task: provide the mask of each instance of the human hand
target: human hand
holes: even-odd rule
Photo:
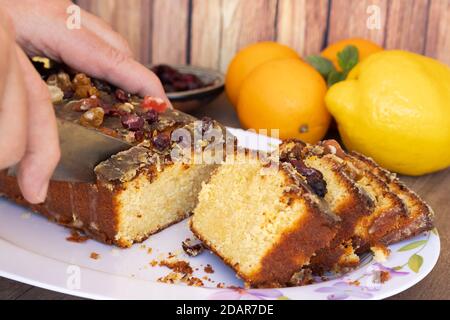
[[[60,157],[58,138],[55,118],[48,91],[47,86],[43,83],[24,53],[17,45],[14,38],[15,34],[11,19],[5,13],[0,11],[0,151],[0,168],[6,168],[13,165],[18,164],[18,183],[26,200],[32,203],[39,203],[45,200],[49,179]]]
[[[81,29],[69,29],[66,24],[68,16],[66,10],[72,3],[67,0],[0,0],[0,5],[12,18],[17,34],[16,40],[26,53],[30,55],[42,55],[64,63],[76,70],[107,81],[129,92],[143,95],[150,95],[167,99],[162,86],[157,76],[132,58],[132,53],[126,41],[107,24],[99,18],[81,9]]]
[[[4,10],[0,18],[0,145],[2,152],[0,159],[0,168],[4,168],[19,162],[18,181],[25,199],[32,203],[39,203],[45,200],[49,180],[60,157],[60,153],[55,119],[46,84],[40,78],[20,47],[29,55],[41,55],[63,62],[74,69],[107,81],[132,93],[160,97],[168,101],[160,81],[153,73],[133,59],[128,44],[102,20],[86,12],[81,11],[81,29],[69,29],[66,25],[67,14],[66,9],[72,3],[64,0],[48,0],[44,2],[36,0],[0,0],[0,10]]]

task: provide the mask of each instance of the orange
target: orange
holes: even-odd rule
[[[283,139],[290,138],[297,138],[307,142],[314,143],[322,139],[328,128],[330,121],[330,115],[325,107],[324,98],[327,87],[322,77],[313,67],[299,59],[282,59],[264,63],[255,69],[245,80],[242,85],[237,108],[238,115],[242,126],[248,129],[279,129],[279,137]]]
[[[336,42],[330,45],[321,52],[321,56],[322,56],[332,61],[337,70],[342,71],[338,63],[337,57],[337,53],[343,50],[346,46],[351,45],[355,46],[358,50],[359,56],[359,61],[363,60],[372,54],[383,50],[383,48],[371,41],[365,39],[359,38],[351,38]]]
[[[268,61],[279,59],[294,58],[300,58],[298,54],[292,49],[287,46],[269,41],[261,42],[250,45],[239,51],[235,56],[231,62],[226,73],[225,87],[227,95],[232,104],[236,107],[238,100],[239,92],[242,84],[245,79],[251,72],[253,70],[260,65]]]

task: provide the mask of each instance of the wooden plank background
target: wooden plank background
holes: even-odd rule
[[[219,69],[225,71],[233,55],[241,48],[253,42],[264,40],[272,40],[292,46],[303,56],[320,52],[327,44],[342,39],[352,37],[363,37],[374,41],[388,49],[404,49],[434,57],[450,65],[450,0],[75,0],[81,7],[103,18],[128,40],[138,60],[144,63],[191,64]],[[379,25],[368,24],[368,19],[373,19],[375,13],[379,19]]]

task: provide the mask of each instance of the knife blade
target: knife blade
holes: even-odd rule
[[[94,182],[95,178],[94,167],[116,153],[129,149],[133,145],[125,141],[103,133],[100,131],[82,126],[72,121],[57,117],[57,122],[61,154],[61,158],[52,176],[51,180],[73,182]],[[7,174],[15,176],[18,168],[12,167]]]

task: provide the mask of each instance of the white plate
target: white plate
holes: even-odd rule
[[[52,290],[83,297],[99,299],[382,299],[396,294],[414,285],[426,276],[437,262],[440,250],[440,240],[436,231],[428,232],[403,242],[390,246],[392,254],[384,264],[375,263],[371,255],[366,255],[360,267],[348,274],[315,284],[301,287],[274,289],[238,289],[242,284],[233,271],[212,254],[207,252],[192,258],[187,256],[181,249],[181,241],[192,236],[185,220],[153,236],[142,244],[138,244],[129,249],[121,249],[89,240],[84,243],[75,243],[64,240],[69,236],[69,230],[48,221],[44,218],[1,198],[0,203],[0,276]],[[151,266],[149,262],[167,257],[169,252],[177,254],[178,259],[188,261],[195,271],[194,276],[201,278],[205,276],[210,277],[209,281],[203,280],[205,287],[194,287],[181,284],[166,284],[156,281],[170,272],[166,267]],[[248,133],[238,129],[232,129],[244,146],[265,149],[278,141]],[[389,272],[391,279],[383,283],[376,283],[381,270]],[[212,266],[214,274],[204,273],[204,268],[208,263]],[[216,288],[218,283],[223,283],[230,288],[220,289]],[[96,260],[89,257],[93,252],[98,253],[100,258]]]

